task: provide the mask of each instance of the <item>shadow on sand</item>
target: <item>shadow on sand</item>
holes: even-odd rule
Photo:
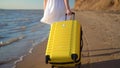
[[[81,68],[120,68],[120,59],[118,60],[112,60],[99,62],[95,63],[85,64],[81,65]]]

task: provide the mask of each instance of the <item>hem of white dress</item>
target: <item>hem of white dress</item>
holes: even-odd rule
[[[47,22],[47,21],[41,19],[40,21],[41,23],[50,24],[48,25],[52,24]]]

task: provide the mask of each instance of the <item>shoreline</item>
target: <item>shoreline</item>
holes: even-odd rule
[[[44,56],[47,43],[47,39],[46,39],[39,44],[33,48],[32,53],[30,53],[22,58],[22,61],[16,63],[16,64],[15,68],[32,68],[30,67],[37,68],[48,68],[52,67],[48,64],[45,64],[45,56]]]
[[[34,43],[32,40],[33,46],[32,44],[32,48],[29,49],[28,53],[24,54],[26,55],[20,56],[18,60],[14,61],[14,66],[11,68],[16,68],[18,66],[16,65],[22,62],[24,62],[24,58],[26,57],[30,57],[28,56],[34,53],[36,54],[38,53],[35,53],[36,51],[35,52],[33,51],[39,48],[40,48],[42,47],[38,47],[42,45],[44,46],[43,44],[47,43],[47,37],[46,37],[39,42],[40,43]]]

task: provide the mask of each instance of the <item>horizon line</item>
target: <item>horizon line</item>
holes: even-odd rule
[[[0,9],[1,10],[44,10],[42,9],[9,9],[3,8],[5,9],[1,8]]]

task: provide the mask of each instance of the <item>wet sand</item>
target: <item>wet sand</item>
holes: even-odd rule
[[[17,62],[17,67],[15,68],[51,68],[51,66],[47,64],[46,66],[45,61],[45,56],[44,56],[47,42],[47,39],[33,49],[33,52],[27,56],[26,55],[23,59],[23,61],[22,61],[18,63]]]
[[[82,26],[83,36],[82,35],[83,41],[83,47],[82,51],[81,60],[82,65],[81,68],[120,68],[120,35],[120,13],[116,12],[104,12],[86,11],[77,11],[76,14],[76,19],[80,22]],[[39,45],[34,48],[33,53],[28,55],[29,56],[24,57],[23,61],[17,63],[17,67],[15,68],[51,68],[51,65],[47,64],[45,64],[45,50],[47,42],[47,39],[44,41]]]

